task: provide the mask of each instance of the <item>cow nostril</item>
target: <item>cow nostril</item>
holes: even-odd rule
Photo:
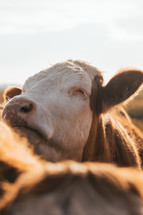
[[[28,104],[20,108],[20,112],[23,113],[27,113],[32,111],[33,109],[33,105],[32,104]]]

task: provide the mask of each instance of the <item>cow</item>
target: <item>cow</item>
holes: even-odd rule
[[[49,68],[42,71],[27,79],[22,89],[18,87],[12,87],[7,89],[4,94],[4,98],[7,102],[2,113],[2,120],[6,123],[22,136],[26,137],[36,153],[46,160],[54,162],[70,159],[77,161],[93,161],[110,163],[114,163],[120,166],[141,166],[140,154],[143,160],[143,148],[142,144],[143,136],[131,122],[127,114],[122,107],[123,103],[134,97],[141,87],[143,82],[143,71],[135,69],[130,69],[119,71],[105,86],[102,73],[96,68],[84,62],[76,60],[68,60],[68,61],[56,64]]]
[[[79,215],[112,215],[110,214],[118,215],[122,214],[139,215],[143,215],[143,179],[142,175],[135,171],[127,168],[118,168],[109,164],[89,162],[85,163],[80,163],[73,161],[62,161],[64,162],[52,163],[48,163],[47,168],[42,172],[35,172],[23,173],[19,179],[15,183],[10,186],[6,185],[6,191],[4,196],[0,201],[0,214],[5,215],[29,215],[63,215],[67,214],[72,215],[78,214]]]
[[[42,160],[29,149],[27,141],[25,138],[21,138],[11,130],[8,126],[3,123],[0,123],[0,215],[9,215],[13,214],[15,215],[19,214],[24,215],[48,215],[61,215],[68,214],[73,215],[77,214],[80,215],[89,214],[108,215],[112,214],[117,215],[122,214],[139,215],[143,214],[143,175],[136,169],[125,167],[117,167],[113,164],[90,162],[63,161],[55,163]]]
[[[8,126],[1,122],[0,123],[0,199],[2,198],[5,192],[5,190],[3,186],[2,185],[3,183],[7,183],[11,184],[15,183],[18,178],[19,178],[21,174],[29,172],[36,171],[40,172],[40,169],[42,169],[43,161],[39,162],[39,158],[35,156],[32,152],[33,151],[29,149],[27,141],[25,138],[22,138],[15,134]]]
[[[3,181],[9,181],[7,182],[13,183],[21,173],[26,171],[30,171],[34,168],[38,169],[39,164],[38,160],[40,160],[31,152],[33,151],[29,149],[27,141],[25,138],[22,138],[15,134],[8,126],[1,122],[0,123],[0,184],[2,180]]]

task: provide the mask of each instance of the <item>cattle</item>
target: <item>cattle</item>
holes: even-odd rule
[[[107,163],[87,162],[83,163],[74,161],[63,161],[55,163],[43,161],[37,156],[33,154],[32,150],[28,146],[25,138],[20,138],[15,134],[13,133],[11,129],[2,123],[0,123],[0,202],[0,215],[9,215],[14,214],[29,215],[64,215],[66,214],[73,215],[77,214],[82,215],[88,214],[93,215],[112,215],[110,214],[118,215],[122,214],[139,215],[143,215],[143,175],[137,169],[118,167]]]
[[[25,138],[21,138],[12,131],[8,126],[1,122],[0,123],[0,185],[3,181],[13,183],[21,173],[29,171],[30,172],[33,168],[39,169],[39,165],[38,159],[37,157],[33,155],[32,150],[29,149],[27,141]]]
[[[3,185],[5,183],[14,184],[21,174],[30,172],[34,171],[38,171],[39,173],[42,168],[42,160],[40,163],[38,157],[34,156],[32,152],[33,151],[29,149],[27,141],[25,138],[19,138],[19,136],[14,133],[8,126],[1,122],[0,123],[0,199],[2,199],[4,194],[5,194],[5,189]]]
[[[10,88],[5,91],[4,97],[7,102],[3,111],[2,116],[3,121],[13,128],[17,132],[22,136],[26,137],[36,153],[46,160],[54,162],[70,159],[77,161],[93,161],[110,163],[114,163],[120,166],[141,166],[141,155],[143,160],[143,145],[142,147],[143,136],[131,122],[123,108],[122,104],[135,96],[142,86],[143,78],[143,71],[135,69],[130,69],[119,71],[105,86],[102,73],[96,68],[84,62],[75,60],[69,60],[55,65],[47,69],[43,70],[37,74],[29,78],[25,83],[22,89],[15,87]]]
[[[16,215],[20,214],[23,215],[63,215],[67,214],[72,215],[78,214],[79,215],[84,215],[88,214],[93,215],[112,215],[110,214],[118,215],[122,214],[139,215],[143,215],[143,178],[135,171],[131,171],[128,169],[117,168],[108,164],[94,163],[78,163],[74,161],[67,161],[59,163],[53,164],[48,164],[47,169],[44,173],[32,172],[22,176],[16,183],[7,188],[4,198],[0,202],[0,214],[7,215],[13,214]]]

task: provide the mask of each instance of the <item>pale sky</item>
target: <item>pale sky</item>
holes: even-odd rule
[[[121,68],[128,68],[133,67],[143,69],[143,0],[23,0],[0,0],[0,83],[8,83],[11,85],[15,83],[22,85],[27,78],[45,68],[47,68],[55,63],[67,60],[68,59],[76,59],[85,60],[105,72],[106,79],[108,79]]]

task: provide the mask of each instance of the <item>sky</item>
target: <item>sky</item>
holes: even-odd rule
[[[125,68],[136,68],[143,69],[143,0],[58,0],[0,0],[0,84],[7,83],[11,85],[17,84],[22,85],[27,78],[43,69],[47,68],[56,63],[64,61],[68,59],[74,59],[83,60],[97,67],[104,73],[105,79],[107,82],[118,70]]]

